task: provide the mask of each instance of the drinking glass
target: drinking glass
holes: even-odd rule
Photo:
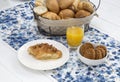
[[[83,39],[84,35],[84,27],[82,26],[70,26],[72,27],[68,27],[66,31],[66,36],[69,49],[76,50],[77,48],[81,43]]]

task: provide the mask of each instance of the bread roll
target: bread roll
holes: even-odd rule
[[[81,1],[83,2],[79,2],[78,7],[77,6],[78,10],[79,10],[83,9],[88,11],[92,13],[94,10],[93,6],[90,2],[86,1]]]
[[[84,9],[83,8],[82,2],[79,2],[77,7],[77,11]]]
[[[73,4],[74,0],[59,0],[58,2],[61,9],[67,9],[68,8]]]
[[[34,7],[33,11],[38,15],[41,15],[47,12],[48,11],[46,7],[44,6],[36,6],[38,7]]]
[[[71,7],[72,7],[72,11],[73,9],[76,13],[77,10],[77,7],[80,1],[81,0],[74,0],[74,1]]]
[[[46,5],[49,10],[55,13],[58,13],[59,12],[59,8],[58,1],[56,0],[46,0]]]
[[[74,13],[72,10],[68,9],[63,9],[65,10],[61,10],[59,14],[59,15],[61,18],[62,19],[73,18],[75,14]]]
[[[46,6],[46,4],[45,0],[35,0],[35,6]]]
[[[37,7],[38,6],[42,6],[42,3],[38,1],[35,1],[35,6]]]
[[[48,12],[44,14],[43,13],[42,17],[52,20],[59,20],[60,18],[56,13],[50,12]]]
[[[82,18],[90,15],[91,13],[85,10],[79,10],[75,15],[76,18]]]

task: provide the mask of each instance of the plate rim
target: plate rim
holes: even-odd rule
[[[70,57],[69,53],[70,55],[68,48],[61,43],[57,41],[49,39],[36,39],[38,40],[33,40],[26,43],[21,46],[17,51],[17,58],[20,63],[26,67],[34,70],[50,70],[60,67],[66,63],[69,59],[69,55]],[[49,68],[45,69],[47,68],[42,69],[44,68],[40,68],[30,67],[30,66],[25,64],[24,62],[23,64],[23,60],[22,62],[19,55],[21,55],[19,53],[22,48],[24,48],[24,46],[33,42],[35,42],[38,41],[39,43],[39,40],[41,44],[43,40],[44,41],[48,41],[47,43],[49,44],[48,42],[52,42],[51,44],[55,45],[54,42],[60,44],[58,45],[62,45],[65,49],[66,48],[68,54],[66,60],[65,58],[64,62],[61,62],[61,64],[57,66],[55,66],[51,68]],[[35,44],[37,44],[36,42]],[[30,46],[30,45],[29,44],[29,46]]]

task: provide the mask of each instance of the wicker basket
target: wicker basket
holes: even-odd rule
[[[44,32],[44,34],[51,35],[65,35],[66,31],[66,28],[70,26],[79,26],[84,25],[85,29],[84,27],[85,31],[88,30],[89,24],[92,19],[96,13],[96,11],[98,8],[100,4],[100,1],[102,0],[99,0],[99,3],[97,7],[91,2],[92,3],[94,8],[94,12],[89,16],[82,18],[73,18],[62,20],[52,20],[46,19],[42,17],[35,14],[35,17],[37,21],[39,31],[43,30]]]

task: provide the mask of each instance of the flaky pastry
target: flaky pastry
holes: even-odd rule
[[[44,60],[53,59],[57,59],[61,57],[62,57],[62,52],[53,46],[48,44],[49,43],[40,43],[42,44],[37,44],[29,47],[28,50],[29,54],[33,55],[36,59]]]

